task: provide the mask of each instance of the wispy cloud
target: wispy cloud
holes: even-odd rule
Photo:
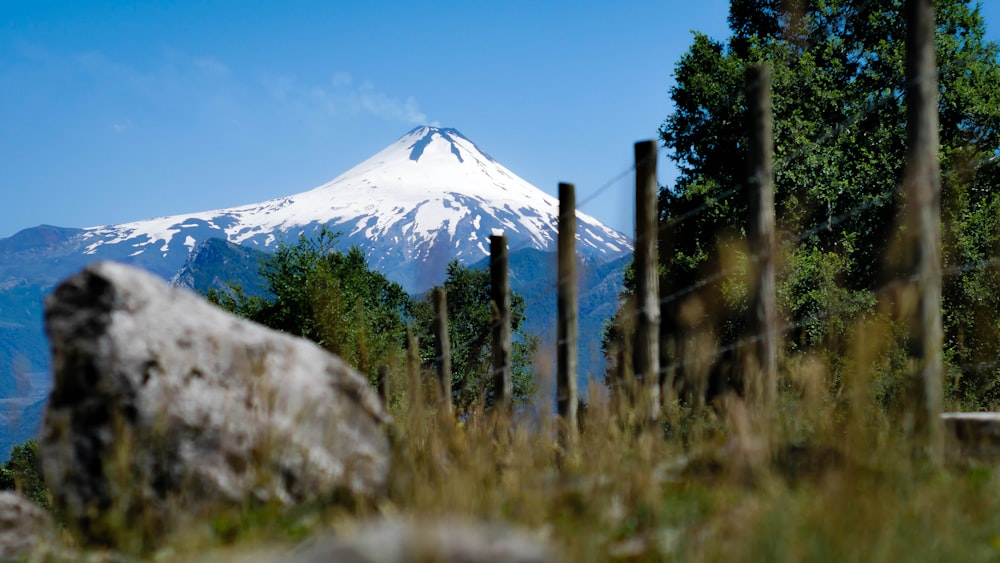
[[[438,124],[429,120],[427,114],[421,110],[418,102],[414,96],[395,96],[379,89],[371,80],[358,81],[349,73],[340,71],[333,74],[326,85],[303,86],[296,83],[295,79],[287,76],[268,74],[261,75],[261,84],[273,99],[306,110],[312,110],[328,117],[341,118],[364,114],[390,121],[402,122],[408,125]]]
[[[353,79],[349,73],[345,72],[337,72],[332,75],[331,81],[331,85],[335,88],[343,88],[351,86]]]
[[[6,87],[21,83],[43,83],[46,91],[74,88],[94,94],[80,101],[82,112],[93,117],[96,125],[120,134],[136,129],[134,121],[141,116],[144,130],[155,126],[193,124],[200,126],[245,127],[263,127],[257,118],[267,116],[325,130],[336,127],[337,122],[360,116],[409,125],[436,125],[422,109],[416,97],[380,88],[371,80],[341,71],[330,73],[325,79],[301,80],[293,75],[265,71],[252,74],[219,58],[208,55],[195,55],[167,49],[138,65],[98,50],[70,53],[54,52],[38,46],[23,45],[19,52],[22,63],[0,75],[0,86]]]
[[[357,96],[362,111],[381,118],[400,121],[412,125],[428,124],[428,119],[426,114],[420,110],[419,105],[415,98],[411,96],[402,99],[390,96],[376,89],[373,83],[365,82],[356,90],[349,93]]]
[[[230,71],[227,65],[215,58],[211,57],[197,57],[193,62],[194,67],[206,75],[218,79],[224,79],[229,77]]]
[[[203,121],[207,118],[236,123],[247,109],[247,86],[220,60],[208,56],[192,57],[180,52],[168,52],[144,65],[136,66],[108,56],[97,50],[72,55],[68,59],[72,71],[66,74],[77,77],[91,91],[100,93],[111,115],[140,112],[172,112],[180,116],[188,116]],[[114,116],[112,128],[120,133],[133,127],[131,120]]]
[[[130,119],[126,119],[113,123],[111,126],[112,130],[118,133],[122,133],[132,128],[133,124]]]

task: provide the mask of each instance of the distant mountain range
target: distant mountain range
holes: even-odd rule
[[[342,247],[357,246],[365,252],[371,265],[415,295],[444,280],[445,264],[454,257],[467,264],[486,263],[490,234],[506,234],[510,248],[512,287],[526,297],[529,330],[545,337],[554,331],[555,246],[557,239],[558,201],[511,172],[454,129],[418,127],[370,158],[327,183],[308,191],[256,204],[115,225],[75,229],[42,225],[0,240],[0,399],[26,397],[17,381],[43,381],[49,369],[47,347],[42,330],[41,296],[59,281],[92,261],[113,260],[140,266],[180,285],[202,290],[232,281],[254,283],[259,254],[324,225],[341,234]],[[600,361],[590,362],[602,322],[613,313],[625,263],[632,248],[629,238],[578,211],[577,248],[581,263],[581,363],[599,369]],[[7,432],[24,432],[25,421],[37,420],[33,413],[9,413],[8,419],[20,421]],[[23,399],[13,404],[41,405]]]

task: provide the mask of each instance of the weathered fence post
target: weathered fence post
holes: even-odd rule
[[[778,323],[777,314],[775,266],[775,229],[772,102],[771,93],[771,69],[768,64],[749,67],[746,74],[746,91],[749,114],[749,227],[748,238],[750,254],[757,258],[750,266],[752,294],[748,322],[748,334],[759,337],[744,374],[747,396],[759,415],[768,415],[776,403],[777,386]]]
[[[435,287],[433,291],[433,302],[435,314],[432,330],[435,336],[435,361],[439,383],[439,388],[441,395],[441,407],[446,415],[450,416],[452,412],[451,381],[452,372],[450,343],[448,326],[446,290],[441,287]]]
[[[652,421],[658,420],[660,411],[659,336],[660,312],[658,278],[658,257],[656,245],[658,238],[658,214],[656,169],[657,147],[655,141],[644,141],[634,144],[636,176],[636,228],[634,259],[636,282],[636,309],[637,319],[633,352],[633,369],[637,380],[644,390],[639,401],[646,410],[647,418]]]
[[[387,366],[383,366],[378,367],[377,376],[377,384],[378,392],[386,408],[389,406],[391,394],[391,389],[389,379],[389,372]]]
[[[493,358],[493,389],[495,405],[506,410],[512,405],[513,390],[511,368],[512,347],[511,324],[511,302],[509,285],[507,239],[501,235],[491,235],[490,242],[491,298],[495,311],[492,334]]]
[[[408,331],[407,362],[407,371],[408,381],[407,396],[408,408],[410,415],[415,415],[422,408],[423,400],[420,373],[419,346],[417,337],[410,331]]]
[[[932,463],[939,464],[943,458],[943,424],[940,418],[942,403],[942,357],[943,335],[941,311],[941,265],[940,186],[938,152],[938,90],[935,48],[935,13],[933,0],[907,0],[905,8],[907,24],[906,47],[907,152],[903,181],[907,208],[908,231],[918,238],[915,244],[918,303],[918,317],[910,320],[910,350],[918,359],[920,381],[916,382],[920,403],[914,411],[916,428]]]
[[[563,437],[563,446],[572,446],[577,441],[577,414],[578,400],[577,383],[578,361],[578,289],[576,273],[576,254],[575,249],[576,227],[576,217],[575,188],[573,184],[559,183],[557,295],[557,392],[558,412],[565,426]]]

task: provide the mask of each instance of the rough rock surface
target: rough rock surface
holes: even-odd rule
[[[562,560],[550,546],[525,532],[498,525],[455,520],[439,520],[426,522],[411,522],[399,520],[390,520],[369,524],[361,528],[357,534],[349,538],[319,541],[300,549],[297,553],[284,555],[278,560],[299,563],[316,563],[334,561],[341,563],[416,563],[428,561],[443,563],[462,563],[469,562],[492,563],[548,563]]]
[[[54,526],[51,518],[46,511],[23,496],[9,491],[0,491],[0,561],[25,561],[40,545],[54,536]]]
[[[174,516],[249,500],[292,504],[347,493],[363,496],[378,495],[387,481],[390,451],[382,425],[390,420],[365,378],[339,359],[307,341],[276,332],[225,313],[187,290],[170,287],[157,277],[132,267],[106,262],[92,265],[63,282],[46,300],[46,330],[52,346],[54,381],[39,446],[44,472],[56,505],[87,535],[100,540],[108,514],[155,521],[141,524],[169,524]]]

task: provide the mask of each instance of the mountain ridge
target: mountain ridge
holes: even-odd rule
[[[290,243],[322,226],[341,233],[339,248],[358,246],[365,252],[370,266],[400,284],[414,296],[445,280],[447,262],[455,258],[470,266],[489,258],[489,236],[502,231],[507,237],[511,255],[524,248],[550,253],[556,249],[559,201],[514,174],[454,128],[418,127],[403,135],[389,146],[328,182],[306,191],[247,205],[105,226],[69,228],[41,224],[0,240],[0,398],[17,397],[16,374],[48,374],[49,361],[43,328],[42,297],[57,283],[92,261],[113,260],[140,267],[180,285],[219,287],[230,277],[250,277],[249,264],[256,260],[254,250],[271,251],[283,242]],[[578,210],[577,250],[582,260],[600,264],[622,259],[632,248],[628,238]],[[540,266],[518,273],[525,289],[547,287],[553,274]],[[180,279],[195,250],[214,238],[220,242],[205,245],[200,278]],[[611,295],[617,274],[608,276],[598,293]],[[548,313],[551,305],[547,294],[539,298],[539,310]],[[548,326],[543,318],[536,319],[540,326]],[[213,251],[221,262],[212,263]],[[537,264],[550,261],[536,256]]]
[[[167,270],[177,271],[184,263],[175,257],[188,255],[202,241],[215,237],[258,249],[270,249],[280,242],[323,225],[343,233],[342,244],[364,247],[371,265],[413,292],[432,286],[443,276],[419,264],[442,262],[440,255],[472,262],[488,256],[488,235],[498,233],[506,234],[511,248],[529,247],[553,251],[557,235],[558,200],[515,175],[455,129],[422,126],[411,130],[381,151],[328,182],[307,191],[247,205],[107,226],[87,227],[79,236],[86,255],[111,255],[120,260],[146,265],[158,253]],[[578,210],[578,251],[585,256],[605,256],[612,259],[632,249],[628,238]]]

